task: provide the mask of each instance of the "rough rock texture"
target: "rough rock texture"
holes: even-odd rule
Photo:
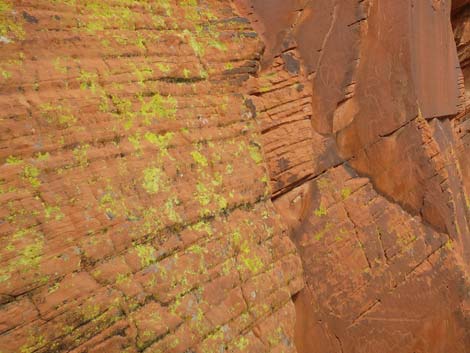
[[[208,353],[212,352],[385,353],[465,353],[470,348],[470,286],[468,276],[470,253],[470,119],[469,113],[470,5],[465,1],[433,0],[156,0],[0,0],[0,335],[0,352],[85,352]]]
[[[470,345],[468,315],[469,211],[468,128],[464,82],[457,57],[461,60],[465,75],[467,45],[466,30],[468,23],[465,4],[455,5],[453,21],[458,51],[454,43],[451,25],[451,3],[447,1],[281,1],[241,0],[239,6],[266,42],[262,73],[252,94],[261,120],[263,144],[271,176],[275,206],[289,225],[291,237],[296,244],[303,263],[306,286],[294,299],[297,308],[296,345],[300,352],[467,352]],[[302,108],[309,94],[313,103]],[[293,57],[299,69],[291,70]],[[276,13],[271,6],[283,7]],[[270,86],[263,81],[267,76]]]
[[[244,82],[257,71],[262,44],[247,20],[238,16],[228,1],[158,1],[24,1],[12,3],[0,1],[2,23],[1,78],[0,168],[1,182],[0,352],[213,352],[225,349],[235,352],[295,352],[293,337],[295,314],[291,296],[303,286],[301,262],[271,201],[258,130]]]

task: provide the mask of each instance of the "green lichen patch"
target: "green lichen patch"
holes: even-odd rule
[[[110,3],[105,1],[95,0],[88,0],[80,10],[81,14],[84,15],[79,25],[83,29],[90,34],[110,28],[128,29],[130,30],[135,29],[135,24],[136,18],[135,14],[130,7],[134,1],[123,0],[117,3]]]
[[[201,206],[206,206],[210,203],[212,198],[212,194],[211,190],[208,189],[207,186],[200,182],[196,184],[196,191],[195,196]]]
[[[149,79],[153,76],[153,70],[147,65],[141,65],[137,66],[134,62],[130,62],[129,65],[130,66],[132,71],[136,78],[139,85],[143,87],[145,87],[145,81]],[[145,40],[141,39],[138,46],[142,47],[141,48],[141,49],[145,49],[145,44],[144,46]]]
[[[11,165],[18,165],[23,163],[23,160],[21,158],[10,155],[6,160],[6,164]]]
[[[170,132],[168,132],[164,134],[158,135],[154,133],[150,132],[146,132],[144,136],[146,140],[155,146],[159,149],[160,156],[169,156],[168,149],[170,143],[174,137],[174,133]]]
[[[203,167],[207,167],[208,165],[208,163],[207,158],[198,151],[192,151],[191,154],[192,157],[198,166]]]
[[[41,184],[41,182],[39,178],[40,174],[40,170],[36,167],[31,165],[26,165],[23,170],[22,175],[23,180],[27,181],[34,188],[38,188]]]
[[[154,234],[158,232],[162,229],[164,224],[161,216],[161,212],[153,207],[147,207],[147,208],[139,210],[138,218],[142,221],[136,225],[131,227],[131,231],[130,232],[134,240],[135,239],[139,239],[144,236],[150,234]]]
[[[132,101],[129,98],[121,97],[117,95],[112,95],[111,100],[115,108],[113,115],[119,119],[122,122],[125,129],[128,130],[133,127],[136,117],[136,113],[133,107]]]
[[[22,25],[22,21],[16,18],[14,10],[10,1],[0,0],[0,43],[8,43],[13,42],[16,40],[21,40],[25,39],[25,32]]]
[[[77,165],[81,167],[85,167],[89,164],[88,157],[88,151],[90,147],[90,145],[86,144],[84,144],[73,149],[73,153],[74,159]]]
[[[252,159],[256,164],[260,164],[263,160],[263,157],[261,152],[261,148],[257,145],[250,144],[248,147],[249,152],[250,156]]]
[[[63,103],[59,103],[55,104],[51,103],[44,103],[39,106],[41,117],[45,119],[47,123],[52,124],[56,124],[62,127],[69,127],[76,123],[77,119],[72,112],[71,108],[67,104]]]
[[[96,73],[88,71],[82,69],[78,78],[78,80],[80,84],[80,88],[83,90],[89,90],[94,94],[95,94],[100,86],[98,82],[98,76]]]
[[[149,125],[153,122],[154,119],[166,119],[173,120],[176,118],[177,106],[177,100],[170,96],[163,96],[156,92],[151,98],[147,100],[141,97],[140,98],[142,104],[140,112],[144,118],[144,124]]]
[[[69,68],[67,65],[67,61],[68,59],[60,57],[57,57],[53,62],[54,69],[58,71],[60,73],[64,75],[68,73]]]
[[[156,249],[149,245],[137,245],[134,247],[141,261],[141,266],[146,267],[156,261]]]
[[[155,194],[160,191],[164,191],[168,189],[168,178],[165,173],[161,168],[155,167],[149,167],[143,170],[143,181],[142,185],[146,191],[150,194]]]
[[[64,215],[61,210],[60,206],[54,206],[46,204],[43,204],[44,210],[44,215],[46,219],[53,219],[57,221],[59,221],[63,219],[64,217]]]
[[[252,274],[256,274],[260,272],[265,266],[261,258],[257,255],[255,250],[253,246],[249,242],[245,240],[240,247],[241,255],[240,257],[242,269],[248,269]]]
[[[199,222],[189,227],[192,229],[198,232],[202,232],[208,234],[206,235],[212,236],[213,234],[213,230],[211,225],[212,224],[206,221],[199,221]]]
[[[112,219],[116,217],[126,215],[127,219],[131,220],[135,218],[132,212],[126,206],[124,199],[122,195],[113,190],[112,186],[108,184],[105,189],[104,193],[99,197],[99,209],[104,212],[109,219]]]
[[[128,137],[129,142],[132,144],[137,155],[141,155],[142,151],[141,140],[141,135],[138,131],[137,133]]]
[[[164,212],[165,214],[171,222],[178,223],[182,222],[182,218],[181,217],[176,210],[175,207],[181,204],[181,201],[175,196],[171,196],[173,197],[168,198],[164,205]]]
[[[42,335],[38,335],[33,332],[30,332],[27,343],[23,344],[19,349],[19,353],[32,353],[36,351],[42,347],[47,344],[46,338]]]
[[[12,78],[14,73],[18,73],[18,71],[23,69],[23,66],[25,57],[23,52],[18,52],[16,58],[12,58],[8,59],[4,58],[0,63],[0,82],[8,80]],[[8,43],[9,39],[5,37],[0,36],[0,45],[5,42]]]
[[[171,70],[171,69],[170,65],[169,65],[165,63],[156,63],[157,67],[162,73],[166,74],[170,72]]]
[[[243,336],[241,336],[236,339],[235,339],[234,343],[235,347],[237,347],[240,352],[242,352],[247,348],[249,344],[249,340],[245,337]]]
[[[315,216],[320,217],[326,216],[328,213],[326,208],[322,205],[321,205],[316,209],[314,211]]]
[[[17,250],[15,248],[11,243],[9,246],[9,251],[16,251],[17,255],[16,257],[0,269],[0,283],[8,281],[14,273],[26,274],[34,270],[37,270],[42,258],[44,246],[44,236],[43,234],[32,229],[21,229],[16,232],[16,237],[11,240],[16,240],[21,239],[28,242],[28,244]],[[46,277],[38,278],[39,283],[40,282],[47,279]]]
[[[42,152],[38,152],[35,156],[36,160],[39,161],[45,161],[49,160],[50,156],[51,155],[47,152],[43,153]]]
[[[204,26],[199,24],[195,25],[194,30],[187,29],[183,31],[183,37],[187,42],[194,52],[196,56],[201,57],[205,55],[207,48],[211,47],[216,49],[220,51],[227,51],[228,49],[226,45],[220,38],[221,35],[216,26],[208,22],[204,22]],[[194,12],[190,12],[189,17],[193,17]],[[196,19],[191,22],[195,23]]]
[[[5,80],[6,80],[12,77],[12,76],[11,72],[0,68],[0,76]]]
[[[348,199],[352,192],[350,188],[349,188],[346,187],[341,190],[341,196],[343,200]]]

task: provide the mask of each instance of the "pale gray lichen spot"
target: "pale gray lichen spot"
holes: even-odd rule
[[[8,38],[4,36],[0,36],[0,43],[8,44],[11,43],[11,40]]]

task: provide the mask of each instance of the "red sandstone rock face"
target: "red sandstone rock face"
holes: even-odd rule
[[[116,1],[74,0],[0,1],[0,346],[0,352],[142,352],[151,353],[267,352],[464,353],[470,345],[468,264],[470,260],[470,159],[467,79],[469,9],[466,1],[251,0],[219,1],[204,0]]]
[[[245,82],[256,73],[263,45],[247,20],[239,17],[228,1],[148,1],[17,1],[1,1],[0,100],[1,249],[0,262],[0,352],[213,352],[223,350],[239,352],[295,351],[294,340],[295,311],[291,296],[303,287],[301,261],[271,200],[256,119]]]
[[[267,41],[267,62],[260,78],[271,77],[272,88],[267,90],[262,82],[255,96],[255,105],[272,120],[269,130],[262,134],[273,186],[276,207],[290,225],[291,235],[302,257],[307,287],[295,297],[297,311],[296,344],[299,352],[465,352],[469,345],[466,307],[469,222],[468,183],[468,147],[463,83],[450,24],[451,2],[405,2],[355,1],[283,2],[284,11],[278,19],[265,1],[240,1],[240,7]],[[464,63],[466,17],[463,5],[454,4],[456,30],[460,61]],[[294,51],[299,67],[298,76],[279,73],[289,71],[283,55]],[[312,96],[312,106],[293,116],[288,107],[301,105],[307,93]],[[294,97],[287,88],[299,81],[304,89]],[[303,132],[293,137],[291,131]],[[271,153],[271,146],[281,146]]]

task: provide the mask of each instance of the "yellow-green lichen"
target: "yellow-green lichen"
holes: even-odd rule
[[[188,30],[184,30],[183,33],[187,39],[190,46],[194,52],[197,56],[203,56],[205,52],[204,46],[199,42],[196,36],[196,34]]]
[[[89,321],[95,318],[100,314],[101,310],[99,305],[95,303],[91,303],[83,306],[82,310],[81,308],[81,313],[85,321]]]
[[[155,262],[156,258],[156,249],[149,245],[137,245],[136,244],[135,249],[141,261],[141,266],[146,267]]]
[[[210,191],[203,183],[199,182],[196,186],[196,191],[195,196],[201,206],[206,206],[210,203],[212,198],[212,194]]]
[[[228,207],[228,203],[225,197],[221,195],[216,194],[215,197],[219,210],[223,210],[227,208]]]
[[[129,283],[130,283],[131,279],[130,275],[128,274],[119,273],[116,277],[115,282],[118,285]]]
[[[88,151],[90,147],[91,146],[87,144],[76,147],[73,151],[73,154],[75,161],[79,166],[83,167],[87,166],[89,162],[88,159]]]
[[[23,272],[28,272],[33,269],[37,268],[40,262],[43,250],[44,244],[43,238],[42,236],[35,239],[32,239],[32,243],[24,247],[20,252],[19,256],[15,260],[11,262],[10,267],[11,265],[12,270],[17,269],[21,270]]]
[[[6,80],[12,77],[11,71],[10,73],[9,71],[2,69],[0,69],[0,73],[2,77]]]
[[[450,238],[445,244],[446,249],[451,250],[453,250],[453,242]]]
[[[66,74],[68,71],[68,66],[65,64],[64,59],[65,58],[58,57],[53,61],[53,65],[55,69],[56,70],[62,74]]]
[[[132,135],[128,137],[129,142],[131,143],[135,150],[138,155],[142,154],[141,153],[141,137],[140,133],[136,133],[135,135]]]
[[[130,65],[133,72],[137,79],[137,81],[140,85],[144,87],[145,85],[145,81],[151,78],[153,74],[153,70],[148,66],[142,65],[139,68],[134,62],[130,62],[129,65]]]
[[[117,201],[115,193],[110,185],[108,185],[105,190],[104,194],[99,198],[99,208],[106,213],[107,217],[111,219],[121,214],[121,210],[126,207]]]
[[[163,226],[161,216],[159,211],[152,207],[149,207],[142,210],[141,213],[142,223],[136,227],[132,228],[132,233],[133,237],[138,238],[151,233],[155,233],[161,230]]]
[[[268,341],[271,347],[275,347],[279,345],[284,335],[282,329],[283,328],[278,327],[276,330],[268,335]]]
[[[327,214],[328,213],[326,208],[322,205],[321,205],[316,209],[314,211],[315,216],[320,217],[326,216]]]
[[[350,188],[343,188],[341,191],[341,196],[343,200],[347,199],[351,194],[352,192]]]
[[[316,183],[317,183],[318,188],[322,191],[326,190],[331,185],[331,181],[325,178],[321,178],[323,179],[318,179]]]
[[[130,99],[121,97],[116,95],[112,95],[111,100],[116,109],[114,114],[119,120],[123,121],[125,130],[129,130],[133,126],[135,118],[135,113],[132,103]]]
[[[196,231],[200,232],[204,232],[208,234],[208,235],[212,235],[213,234],[213,230],[212,229],[211,224],[205,221],[199,221],[199,222],[191,226],[190,228]]]
[[[240,232],[237,228],[236,230],[232,232],[232,235],[231,240],[234,246],[238,248],[240,245],[242,237]]]
[[[98,80],[98,76],[96,73],[88,71],[82,69],[81,71],[80,69],[80,75],[78,79],[80,83],[80,88],[84,90],[90,90],[93,94],[96,93],[99,86]]]
[[[223,177],[221,173],[217,172],[215,172],[214,175],[212,182],[211,180],[212,185],[217,186],[218,186],[222,185],[223,181]]]
[[[245,255],[241,256],[241,260],[245,268],[247,269],[254,274],[259,273],[264,267],[264,265],[260,258],[255,254],[250,255],[252,256]]]
[[[63,219],[64,218],[64,214],[62,212],[60,207],[58,206],[53,206],[44,204],[44,215],[46,219],[54,219],[57,221],[59,221]]]
[[[46,340],[44,336],[42,335],[35,335],[31,333],[27,343],[26,343],[19,348],[19,353],[32,353],[38,350],[38,349],[46,344]]]
[[[47,152],[44,153],[38,152],[35,157],[37,161],[45,161],[49,159],[50,158],[50,154]]]
[[[143,115],[145,124],[150,126],[154,119],[167,119],[171,120],[175,119],[177,110],[177,100],[169,95],[165,97],[157,93],[147,100],[140,98],[142,105],[140,113]]]
[[[73,113],[72,113],[71,109],[68,105],[59,103],[59,104],[48,103],[40,104],[40,112],[42,117],[49,123],[54,123],[59,125],[63,127],[69,127],[73,125],[77,120]]]
[[[170,66],[167,64],[162,63],[158,63],[156,64],[158,68],[162,73],[166,74],[170,72],[171,70]]]
[[[23,161],[21,158],[10,155],[11,156],[7,157],[6,162],[8,165],[18,165],[24,162]]]
[[[227,51],[228,49],[226,45],[221,41],[217,39],[210,39],[208,43],[208,45],[221,51]]]
[[[226,167],[226,174],[231,175],[233,174],[234,170],[233,165],[231,164],[227,164]]]
[[[142,51],[143,51],[147,50],[146,41],[145,37],[144,37],[140,34],[138,34],[136,39],[135,40],[135,45]],[[142,85],[142,81],[138,81],[140,82],[138,83]]]
[[[192,157],[195,162],[201,167],[206,167],[208,166],[208,162],[205,156],[203,155],[198,151],[192,151],[191,154]]]
[[[22,21],[18,21],[15,17],[15,12],[12,6],[10,1],[0,0],[0,42],[7,43],[13,42],[13,39],[21,40],[25,39],[25,32],[22,25]]]
[[[94,33],[98,31],[102,31],[108,28],[116,28],[123,30],[131,30],[135,28],[135,14],[129,7],[134,2],[130,0],[120,0],[120,2],[113,4],[98,0],[87,0],[83,9],[83,15],[85,15],[86,21],[80,23],[80,26],[90,33]]]
[[[151,132],[146,132],[144,136],[146,140],[157,147],[158,147],[161,156],[169,156],[168,149],[170,143],[174,136],[174,133],[170,132],[168,132],[164,134],[158,135]]]
[[[247,347],[249,343],[249,341],[246,337],[242,336],[235,340],[235,345],[241,352],[245,350]]]
[[[155,167],[150,167],[143,170],[143,186],[146,191],[151,194],[157,194],[160,190],[164,190],[167,188],[168,184],[167,178],[165,172],[161,168]]]
[[[33,188],[37,188],[41,185],[41,181],[39,179],[40,171],[38,168],[31,165],[26,165],[23,170],[22,176],[23,180],[24,180],[30,183]]]
[[[260,147],[256,145],[251,145],[248,147],[250,156],[256,164],[260,164],[263,160],[263,157],[261,153]]]
[[[170,221],[177,223],[182,221],[182,219],[180,215],[176,212],[175,207],[181,203],[179,199],[175,196],[168,198],[164,205],[164,212]]]

